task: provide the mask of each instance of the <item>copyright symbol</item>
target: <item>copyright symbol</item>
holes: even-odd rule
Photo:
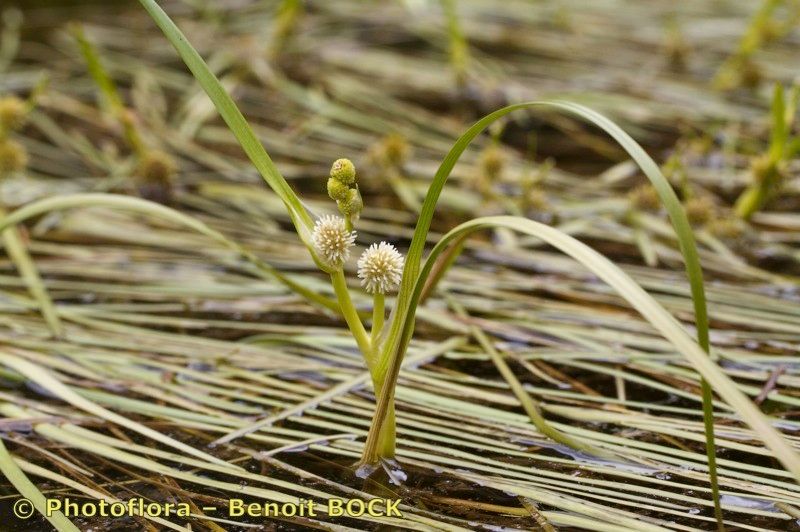
[[[13,512],[15,516],[21,519],[26,519],[30,518],[33,514],[35,510],[33,505],[31,501],[25,498],[21,498],[16,501],[13,506]]]

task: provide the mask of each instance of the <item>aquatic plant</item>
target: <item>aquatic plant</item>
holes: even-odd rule
[[[771,113],[770,142],[765,152],[754,157],[751,163],[751,183],[741,194],[737,200],[734,208],[737,215],[744,219],[748,219],[771,199],[777,195],[784,180],[787,165],[800,151],[800,136],[794,135],[792,130],[800,98],[800,85],[794,85],[787,98],[781,84],[776,84],[773,94]]]
[[[379,459],[392,457],[394,448],[393,393],[405,351],[413,333],[416,308],[438,256],[452,243],[478,230],[490,227],[505,227],[540,237],[577,259],[613,286],[667,338],[673,343],[702,376],[704,413],[711,480],[717,502],[713,434],[712,388],[737,411],[744,420],[758,431],[775,455],[796,477],[800,478],[800,457],[758,409],[708,357],[709,341],[702,275],[690,223],[673,190],[656,165],[638,144],[608,119],[582,106],[562,101],[544,101],[512,105],[486,116],[469,129],[456,143],[439,168],[426,196],[407,255],[397,299],[372,371],[378,402],[361,463],[369,466]],[[495,217],[468,222],[451,231],[431,252],[423,266],[422,257],[428,232],[439,196],[450,172],[467,145],[494,121],[516,110],[541,107],[568,112],[602,128],[623,147],[642,169],[657,191],[673,223],[685,261],[694,303],[699,346],[693,342],[671,317],[646,293],[609,261],[568,236],[543,225],[520,218]],[[342,270],[330,270],[319,256],[312,241],[313,219],[273,163],[236,106],[177,27],[153,0],[140,0],[205,90],[255,166],[285,205],[300,237],[319,266],[330,274],[342,310],[352,306]],[[345,318],[360,344],[365,344],[366,334],[353,312],[344,311]]]
[[[170,204],[174,190],[174,176],[178,169],[178,164],[173,156],[161,149],[153,147],[146,139],[139,121],[131,109],[126,106],[116,84],[104,66],[98,48],[88,39],[81,25],[73,24],[70,28],[72,35],[78,44],[90,74],[98,90],[98,96],[102,109],[113,118],[122,130],[124,139],[132,153],[135,160],[135,166],[132,177],[135,188],[141,197],[165,204]]]
[[[798,16],[797,5],[791,6],[793,11],[778,21],[775,13],[782,5],[786,4],[785,0],[763,0],[754,13],[735,51],[719,68],[713,80],[713,85],[720,90],[730,90],[742,87],[752,89],[757,88],[761,82],[763,77],[761,69],[754,58],[759,49],[769,42],[781,37],[792,29],[796,22]]]
[[[430,294],[431,292],[435,295],[445,296],[445,299],[456,299],[454,298],[450,298],[446,297],[446,293],[447,287],[441,290],[437,291],[437,288],[435,280],[437,279],[436,272],[437,270],[443,273],[437,277],[441,278],[447,270],[447,266],[454,263],[440,259],[435,261],[432,268],[431,273],[425,280],[425,284],[423,287],[422,294],[420,297],[420,302],[424,299],[426,292]],[[481,354],[485,353],[492,356],[494,361],[495,357],[501,364],[505,358],[510,357],[510,353],[494,353],[492,349],[495,345],[500,345],[498,344],[492,344],[492,342],[482,342],[476,333],[476,339],[479,345],[480,344]],[[355,279],[355,275],[352,275],[352,267],[348,268],[344,268],[345,272],[345,276],[346,276],[350,286],[348,288],[349,292],[355,292],[354,287],[356,282]],[[440,257],[449,257],[453,258],[458,254],[453,252],[454,247],[448,247],[441,253]],[[552,410],[551,407],[553,405],[546,404],[543,412],[549,415],[553,414],[559,415],[564,411]],[[452,301],[454,302],[449,301],[450,305],[458,315],[462,315],[458,309],[458,301]],[[522,397],[526,397],[530,398],[531,392],[528,390],[523,389],[521,394],[519,396],[522,402]],[[359,314],[362,320],[368,319],[368,314],[360,311],[358,301],[356,306],[359,310],[358,314]],[[580,409],[575,409],[578,414],[573,413],[572,416],[580,415],[585,416],[587,417],[583,419],[588,419],[591,412],[580,413]],[[322,217],[316,213],[312,212],[312,220],[314,223],[313,225],[315,226],[317,221]],[[253,441],[259,441],[258,438],[270,432],[270,429],[264,431],[257,435],[252,435],[257,437]],[[148,210],[151,206],[145,203],[137,202],[137,209],[141,207],[143,209],[145,205]],[[465,242],[464,235],[459,235],[454,242],[461,243]],[[246,418],[239,418],[235,420],[243,423],[247,423],[252,422]],[[73,204],[74,206],[79,205],[83,206],[84,205],[91,205],[91,202],[86,201],[80,204],[76,203]],[[355,246],[352,250],[351,257],[354,258],[359,254],[355,251]],[[365,198],[367,199],[367,206],[369,207],[370,203],[370,199],[369,194],[365,194]],[[338,300],[334,302],[337,310],[341,310],[340,307],[340,303]],[[148,212],[148,219],[151,214],[155,217],[155,212],[145,211],[135,211],[138,212]],[[226,426],[221,430],[232,430],[235,426]],[[579,442],[586,437],[578,434]],[[248,400],[244,397],[244,391],[241,399],[244,403]],[[99,200],[101,199],[104,201],[108,198],[98,198],[98,204],[103,205]],[[321,189],[322,187],[322,180],[316,185]],[[317,284],[311,284],[310,282],[309,287],[315,287],[320,286]],[[448,195],[445,192],[442,199],[446,200]],[[367,301],[367,298],[360,297],[359,300],[362,301]],[[348,155],[348,151],[342,151],[341,154],[344,155]],[[357,450],[356,444],[354,444],[349,448],[351,449],[355,448]],[[135,198],[119,198],[121,199],[128,200],[128,199],[135,200]],[[319,209],[323,212],[327,212],[327,209]],[[548,434],[543,430],[539,429],[543,434]],[[363,243],[368,246],[369,240]],[[513,401],[514,397],[509,397],[510,401]],[[331,158],[339,155],[337,154],[333,154]],[[320,344],[319,348],[323,348],[325,346]],[[346,198],[343,196],[338,199],[340,200]],[[356,219],[355,225],[358,226],[358,222]],[[528,409],[526,405],[525,410],[528,413]],[[698,459],[697,463],[703,465]],[[412,356],[412,360],[408,362],[413,362],[414,357]],[[250,412],[251,412],[255,409],[251,407]],[[313,415],[311,416],[301,416],[304,417],[314,417]],[[237,442],[243,445],[245,442]],[[544,501],[548,499],[536,499]],[[482,245],[484,244],[479,242],[478,245]],[[517,394],[517,390],[514,390],[514,393]],[[352,261],[350,261],[350,266],[352,266]],[[259,479],[259,482],[263,482],[263,480]],[[311,238],[312,243],[313,242],[314,238]],[[695,384],[697,382],[695,378],[694,380]],[[236,428],[241,425],[235,425]],[[403,357],[407,358],[404,353]],[[697,397],[697,395],[695,392],[694,396]],[[363,234],[367,234],[366,230]],[[389,323],[391,326],[391,318]],[[305,399],[302,403],[306,403]],[[545,457],[545,455],[541,455],[539,456]],[[542,513],[550,513],[546,511]],[[444,402],[445,397],[442,397]],[[287,404],[284,401],[283,405]],[[573,427],[568,427],[569,430]],[[366,307],[367,303],[363,305]],[[721,414],[727,414],[722,412],[721,412]],[[573,417],[569,419],[576,419]],[[634,443],[640,443],[638,442],[631,442]],[[346,187],[350,190],[350,187]],[[243,222],[242,225],[246,225]],[[466,249],[470,249],[468,246]],[[471,248],[472,250],[477,248]],[[299,287],[295,287],[296,290]],[[411,350],[410,353],[414,353]],[[259,373],[258,371],[253,373]],[[255,376],[261,376],[260,374]],[[282,427],[278,427],[279,430]],[[460,445],[458,442],[456,445]],[[456,246],[455,243],[452,245]],[[234,247],[230,249],[235,249]],[[444,264],[446,266],[441,266]],[[391,306],[391,301],[389,303]],[[376,307],[378,305],[373,305]],[[375,320],[373,318],[373,323]],[[731,414],[731,419],[733,416]],[[341,190],[338,192],[341,193]],[[539,425],[536,427],[539,428]],[[356,295],[355,293],[352,295]],[[686,302],[688,303],[688,299]],[[396,307],[396,303],[394,306]],[[64,311],[66,312],[66,308]],[[233,418],[234,416],[230,416]],[[358,229],[358,227],[355,228]],[[469,244],[472,245],[472,243]],[[373,327],[374,330],[374,324]],[[538,398],[538,392],[537,395]]]

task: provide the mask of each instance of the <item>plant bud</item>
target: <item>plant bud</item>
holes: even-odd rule
[[[171,203],[173,194],[173,176],[177,169],[173,158],[167,153],[157,150],[151,150],[144,155],[136,171],[137,181],[137,189],[141,197],[158,203],[165,204]]]
[[[0,175],[9,174],[20,171],[26,168],[29,160],[27,151],[22,145],[15,141],[7,140],[0,142]]]
[[[146,153],[141,160],[136,174],[144,181],[149,182],[167,183],[171,182],[172,177],[176,171],[176,165],[172,157],[168,154],[159,150],[153,150]]]
[[[737,218],[730,216],[725,216],[727,217],[716,218],[710,221],[707,226],[707,230],[713,235],[719,238],[727,239],[731,240],[740,238],[744,234],[745,230],[744,222]]]
[[[632,189],[628,196],[633,207],[645,211],[657,211],[661,206],[660,198],[655,188],[649,184],[644,184]]]
[[[713,217],[715,206],[712,200],[706,196],[700,196],[689,199],[685,204],[685,211],[690,222],[694,224],[703,224],[708,222]]]
[[[349,189],[345,200],[337,202],[340,211],[344,216],[357,217],[363,208],[363,201],[359,192],[358,189]]]
[[[403,165],[408,157],[410,150],[409,144],[404,137],[398,134],[391,134],[382,141],[382,145],[383,157],[386,163],[395,167],[399,167]]]
[[[343,158],[335,161],[332,166],[330,172],[330,177],[348,186],[353,185],[356,181],[356,171],[352,162],[348,159]]]
[[[349,191],[350,190],[348,186],[340,181],[334,178],[329,178],[327,182],[327,189],[329,197],[334,200],[339,201],[343,201],[347,199]]]
[[[20,127],[24,121],[27,111],[27,106],[24,101],[15,96],[0,97],[0,130],[11,131]]]
[[[486,177],[491,180],[495,180],[499,178],[505,166],[505,157],[499,149],[495,147],[489,147],[481,154],[480,161],[480,166],[481,170]]]

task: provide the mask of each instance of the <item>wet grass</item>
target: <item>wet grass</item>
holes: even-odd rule
[[[241,494],[250,501],[399,494],[406,520],[293,520],[278,527],[460,529],[501,526],[511,529],[715,529],[702,410],[702,378],[677,349],[597,277],[533,236],[493,228],[469,240],[423,304],[397,382],[398,461],[408,479],[392,485],[382,470],[366,481],[353,475],[372,421],[375,398],[352,337],[336,314],[291,290],[296,285],[330,299],[334,295],[296,235],[282,203],[261,182],[205,96],[143,13],[128,5],[126,24],[96,9],[81,20],[145,142],[176,159],[170,206],[193,222],[96,204],[32,217],[19,230],[64,330],[55,337],[10,256],[0,263],[3,439],[12,459],[44,494],[188,500],[200,504]],[[410,9],[399,3],[374,11],[347,1],[307,6],[276,52],[267,50],[279,2],[218,7],[164,2],[242,111],[288,181],[315,214],[333,210],[323,190],[331,160],[350,156],[359,169],[366,207],[357,226],[361,248],[382,239],[408,250],[426,192],[442,158],[473,120],[507,103],[558,95],[600,109],[633,135],[656,160],[689,214],[705,276],[712,351],[719,372],[759,406],[793,449],[798,448],[798,267],[797,170],[791,158],[782,163],[781,191],[744,222],[731,213],[736,199],[752,181],[752,162],[769,143],[772,82],[786,82],[797,37],[792,31],[761,45],[748,56],[763,72],[758,87],[716,91],[709,83],[753,21],[744,6],[694,3],[678,13],[668,33],[663,8],[647,2],[611,16],[610,5],[547,7],[458,2],[459,32],[469,47],[469,61],[453,70],[453,27],[438,4]],[[451,228],[476,216],[519,215],[545,222],[604,254],[695,336],[695,311],[677,240],[665,211],[652,198],[641,172],[603,135],[562,114],[512,113],[466,148],[442,192],[426,243],[428,251]],[[137,156],[115,114],[98,106],[98,90],[75,40],[52,11],[27,11],[21,45],[0,80],[2,93],[30,94],[46,70],[52,80],[16,137],[30,154],[28,170],[4,178],[0,191],[5,208],[12,212],[45,198],[66,202],[68,193],[113,193],[126,203],[137,201]],[[723,397],[713,402],[722,514],[730,529],[783,530],[795,528],[800,502],[793,477]],[[42,374],[58,381],[72,394],[243,470],[184,453],[54,393]],[[531,422],[519,394],[527,394],[553,429],[618,457],[602,460],[555,443]],[[682,34],[686,68],[677,70],[660,36]],[[266,417],[258,430],[223,446],[208,443]],[[191,527],[246,529],[195,511]],[[386,161],[387,138],[403,139],[405,156]],[[356,307],[366,318],[372,302],[351,283]],[[653,64],[650,75],[631,79],[631,65]],[[19,490],[7,485],[0,511],[6,511]],[[502,153],[499,167],[486,164],[493,149]],[[706,198],[696,219],[689,201]],[[618,52],[596,58],[600,45]],[[78,527],[113,525],[87,521]],[[150,526],[138,518],[131,529]]]

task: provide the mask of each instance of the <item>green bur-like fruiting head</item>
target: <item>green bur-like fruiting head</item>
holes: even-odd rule
[[[713,235],[719,238],[730,240],[734,240],[743,236],[745,231],[745,222],[739,219],[729,215],[711,220],[707,226],[707,230]]]
[[[0,142],[0,175],[10,174],[25,169],[29,160],[27,150],[19,143],[9,139]]]
[[[174,159],[168,154],[159,150],[151,150],[146,153],[139,164],[137,171],[137,176],[144,182],[152,183],[169,184],[177,168]]]
[[[330,198],[336,201],[343,201],[347,199],[350,188],[345,184],[332,177],[327,180],[327,188],[328,194]]]
[[[0,130],[6,132],[18,129],[24,121],[27,111],[27,104],[22,100],[15,96],[7,96],[0,98]]]
[[[480,157],[479,163],[481,170],[485,177],[493,181],[498,179],[501,175],[505,167],[506,161],[505,157],[501,151],[496,147],[492,146],[484,150]]]
[[[336,201],[340,212],[349,219],[358,217],[363,207],[363,202],[356,183],[356,172],[354,164],[348,159],[341,158],[335,161],[332,166],[330,172],[330,177],[327,182],[327,188],[329,196]]]
[[[715,216],[715,203],[708,196],[698,196],[688,199],[684,206],[690,222],[698,225],[707,223]]]
[[[152,150],[145,153],[138,165],[136,172],[136,186],[141,197],[163,204],[167,204],[171,202],[173,194],[173,177],[177,170],[177,166],[173,158],[168,154],[159,150]]]
[[[337,202],[338,208],[343,215],[353,217],[357,217],[363,208],[363,201],[359,192],[358,189],[348,189],[346,199]]]
[[[330,177],[349,187],[350,186],[355,184],[356,180],[356,173],[354,164],[348,159],[341,158],[335,161],[332,166],[330,172]]]
[[[635,188],[629,192],[628,197],[631,204],[636,209],[644,211],[657,211],[661,206],[661,201],[655,188],[649,184],[644,184]]]
[[[409,155],[410,147],[408,143],[404,137],[398,134],[391,134],[383,140],[380,147],[381,155],[386,164],[396,167],[402,166],[405,162]]]

